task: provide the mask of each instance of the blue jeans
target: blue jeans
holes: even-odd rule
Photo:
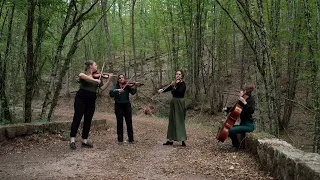
[[[239,147],[239,145],[240,145],[238,140],[237,135],[238,134],[249,132],[251,132],[255,129],[253,121],[247,120],[241,120],[241,121],[240,125],[236,125],[231,128],[230,127],[229,133],[229,137],[230,137],[232,141],[232,145],[235,147]]]

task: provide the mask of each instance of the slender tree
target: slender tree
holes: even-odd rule
[[[33,0],[29,0],[28,3],[28,18],[26,27],[27,33],[27,54],[26,73],[26,77],[25,98],[25,122],[31,122],[32,118],[32,96],[34,88],[34,79],[35,75],[36,63],[34,58],[33,33],[33,26],[35,17],[34,13],[35,13],[36,2]]]
[[[107,0],[101,0],[101,6],[103,17],[103,23],[105,32],[107,48],[107,52],[108,62],[107,60],[109,67],[109,72],[113,72],[113,58],[111,50],[111,43],[109,29],[107,18],[107,11],[106,7],[107,3]]]
[[[132,52],[132,56],[134,63],[133,67],[134,71],[134,75],[135,81],[137,77],[136,78],[137,72],[137,63],[136,54],[135,37],[135,23],[134,19],[135,13],[135,8],[136,0],[132,0],[131,13],[131,38]]]
[[[2,57],[1,54],[3,53],[0,53],[0,64],[1,68],[0,81],[0,100],[1,102],[0,121],[4,120],[10,122],[12,118],[11,111],[10,113],[8,99],[6,91],[7,87],[6,83],[7,75],[7,66],[9,59],[9,53],[11,49],[12,39],[12,27],[14,16],[15,8],[15,4],[13,4],[11,9],[11,13],[9,18],[8,27],[8,33],[7,37],[6,46],[4,57],[4,61],[2,61]],[[1,40],[1,36],[0,38]]]

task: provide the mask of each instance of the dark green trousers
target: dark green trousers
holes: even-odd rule
[[[240,144],[237,138],[237,134],[249,132],[251,132],[255,129],[253,121],[247,120],[241,120],[241,121],[240,125],[236,125],[231,128],[230,127],[229,134],[230,139],[231,137],[232,143],[233,146],[238,148]]]

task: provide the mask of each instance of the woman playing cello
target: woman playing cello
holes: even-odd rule
[[[254,113],[255,109],[255,99],[253,95],[252,96],[252,91],[255,89],[253,84],[249,86],[246,86],[243,91],[240,91],[239,96],[239,100],[238,104],[242,107],[242,112],[241,110],[240,117],[241,121],[239,125],[236,125],[230,128],[228,137],[229,136],[232,141],[232,145],[233,147],[238,149],[240,144],[238,138],[237,139],[237,134],[243,133],[250,132],[254,131],[254,123],[252,115]],[[232,111],[233,109],[229,107],[226,109]]]

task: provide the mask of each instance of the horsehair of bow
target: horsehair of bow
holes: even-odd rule
[[[133,75],[127,82],[125,86],[122,88],[121,87],[122,90],[127,86],[130,81],[135,75]]]
[[[100,75],[99,80],[101,80],[102,75],[105,63],[104,61]]]

